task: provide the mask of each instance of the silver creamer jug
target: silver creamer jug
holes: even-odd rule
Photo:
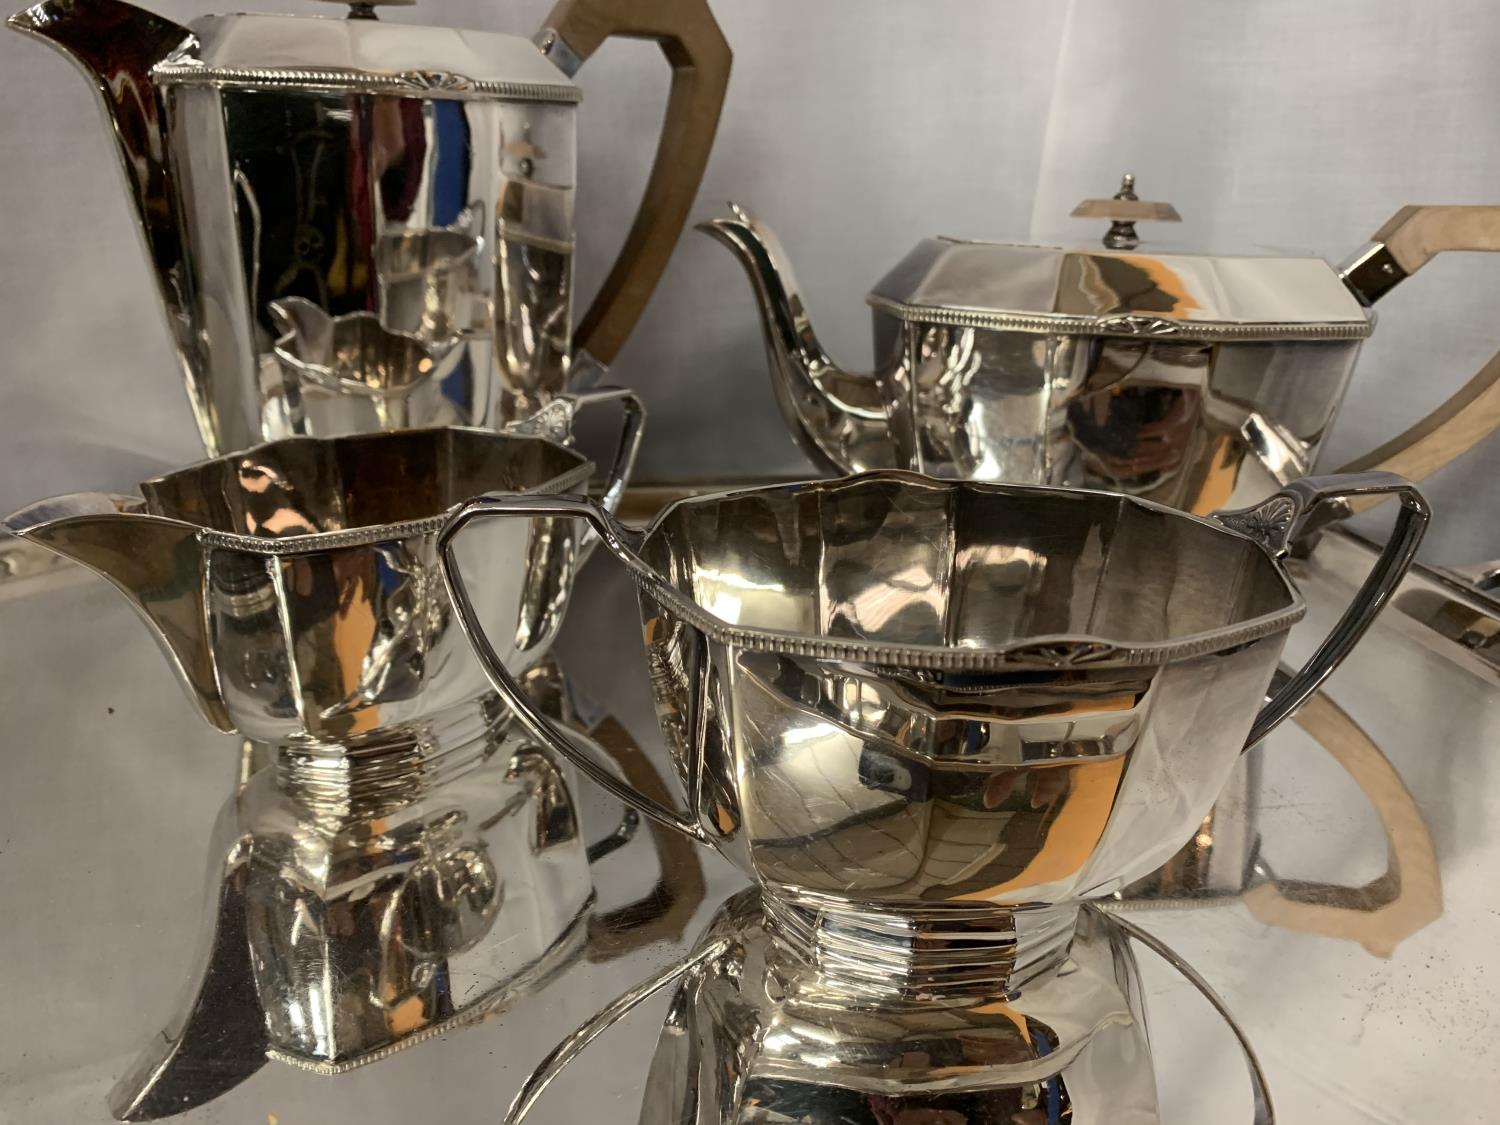
[[[118,0],[47,0],[8,21],[62,51],[92,78],[109,117],[204,445],[214,457],[271,440],[442,425],[494,427],[525,416],[587,377],[579,353],[609,364],[648,301],[683,225],[712,143],[728,76],[730,52],[704,0],[647,5],[629,0],[561,0],[535,43],[513,35],[383,22],[369,3],[352,4],[348,18],[306,18],[259,14],[206,15],[187,28]],[[575,334],[572,313],[577,88],[568,76],[611,34],[656,40],[675,70],[656,166],[620,258]]]

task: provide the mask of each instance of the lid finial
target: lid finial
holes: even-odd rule
[[[1139,221],[1181,222],[1180,215],[1170,203],[1155,201],[1140,201],[1135,191],[1135,175],[1126,171],[1122,177],[1119,191],[1110,199],[1088,199],[1079,204],[1070,215],[1077,218],[1108,218],[1112,222],[1103,239],[1104,246],[1111,249],[1132,249],[1140,244],[1134,224]]]

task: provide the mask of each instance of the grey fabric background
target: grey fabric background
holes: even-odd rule
[[[1316,251],[1337,263],[1405,202],[1500,202],[1500,16],[1484,0],[1158,0],[1130,5],[1101,0],[801,0],[716,0],[714,8],[737,53],[729,101],[695,216],[709,218],[731,197],[752,205],[786,242],[824,343],[850,367],[870,362],[865,289],[921,235],[1091,241],[1098,231],[1066,218],[1078,198],[1111,193],[1122,169],[1136,172],[1145,197],[1172,199],[1187,221],[1165,234],[1175,244],[1223,252],[1269,247]],[[0,50],[0,508],[76,487],[129,487],[141,474],[200,456],[110,146],[86,84],[59,55],[7,33]],[[725,250],[690,232],[614,375],[645,393],[653,415],[641,474],[659,480],[807,470],[771,400],[750,291]],[[1467,379],[1500,343],[1500,257],[1447,255],[1387,298],[1322,466],[1332,468],[1397,432]],[[668,77],[651,44],[612,43],[581,72],[580,294],[591,295],[622,239],[648,170]],[[1500,439],[1442,472],[1428,488],[1438,515],[1425,554],[1453,563],[1500,555],[1491,481],[1500,465]],[[532,33],[548,9],[544,0],[434,2],[386,17]],[[203,9],[182,0],[161,0],[158,11],[186,21]],[[316,0],[281,0],[287,11],[337,14]]]

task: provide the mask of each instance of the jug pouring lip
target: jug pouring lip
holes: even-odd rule
[[[73,520],[107,518],[144,518],[195,530],[197,525],[176,518],[146,513],[142,497],[92,491],[84,491],[50,497],[30,503],[0,519],[0,526],[10,533],[23,538],[32,537],[42,530]]]
[[[370,398],[400,399],[441,376],[446,361],[463,340],[462,332],[428,341],[418,333],[386,327],[377,311],[360,310],[334,316],[302,297],[272,299],[266,306],[280,333],[272,342],[272,352],[282,364],[321,387],[334,392]],[[391,364],[407,381],[391,383],[368,382],[339,372],[337,357],[341,350],[340,332],[355,334],[356,349],[361,337],[368,336],[377,347],[406,349],[405,361]]]

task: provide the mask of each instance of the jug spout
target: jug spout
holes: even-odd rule
[[[71,60],[90,80],[113,133],[120,162],[157,280],[171,336],[196,408],[201,406],[196,393],[197,347],[190,314],[192,304],[184,252],[174,173],[170,163],[162,106],[152,79],[153,68],[161,61],[197,50],[198,40],[187,28],[121,0],[47,0],[9,17],[8,26],[44,42]]]
[[[5,529],[96,571],[124,594],[148,625],[205,719],[222,731],[234,730],[219,691],[206,632],[204,596],[204,556],[197,539],[199,529],[185,522],[147,514],[140,499],[87,492],[40,501],[1,520]]]
[[[835,364],[818,340],[782,247],[773,233],[744,207],[729,203],[733,216],[700,224],[697,228],[731,249],[747,272],[757,299],[776,399],[801,448],[815,461],[839,473],[897,466],[890,451],[889,406],[902,394],[905,362],[899,352],[883,370],[871,373],[847,371]]]

